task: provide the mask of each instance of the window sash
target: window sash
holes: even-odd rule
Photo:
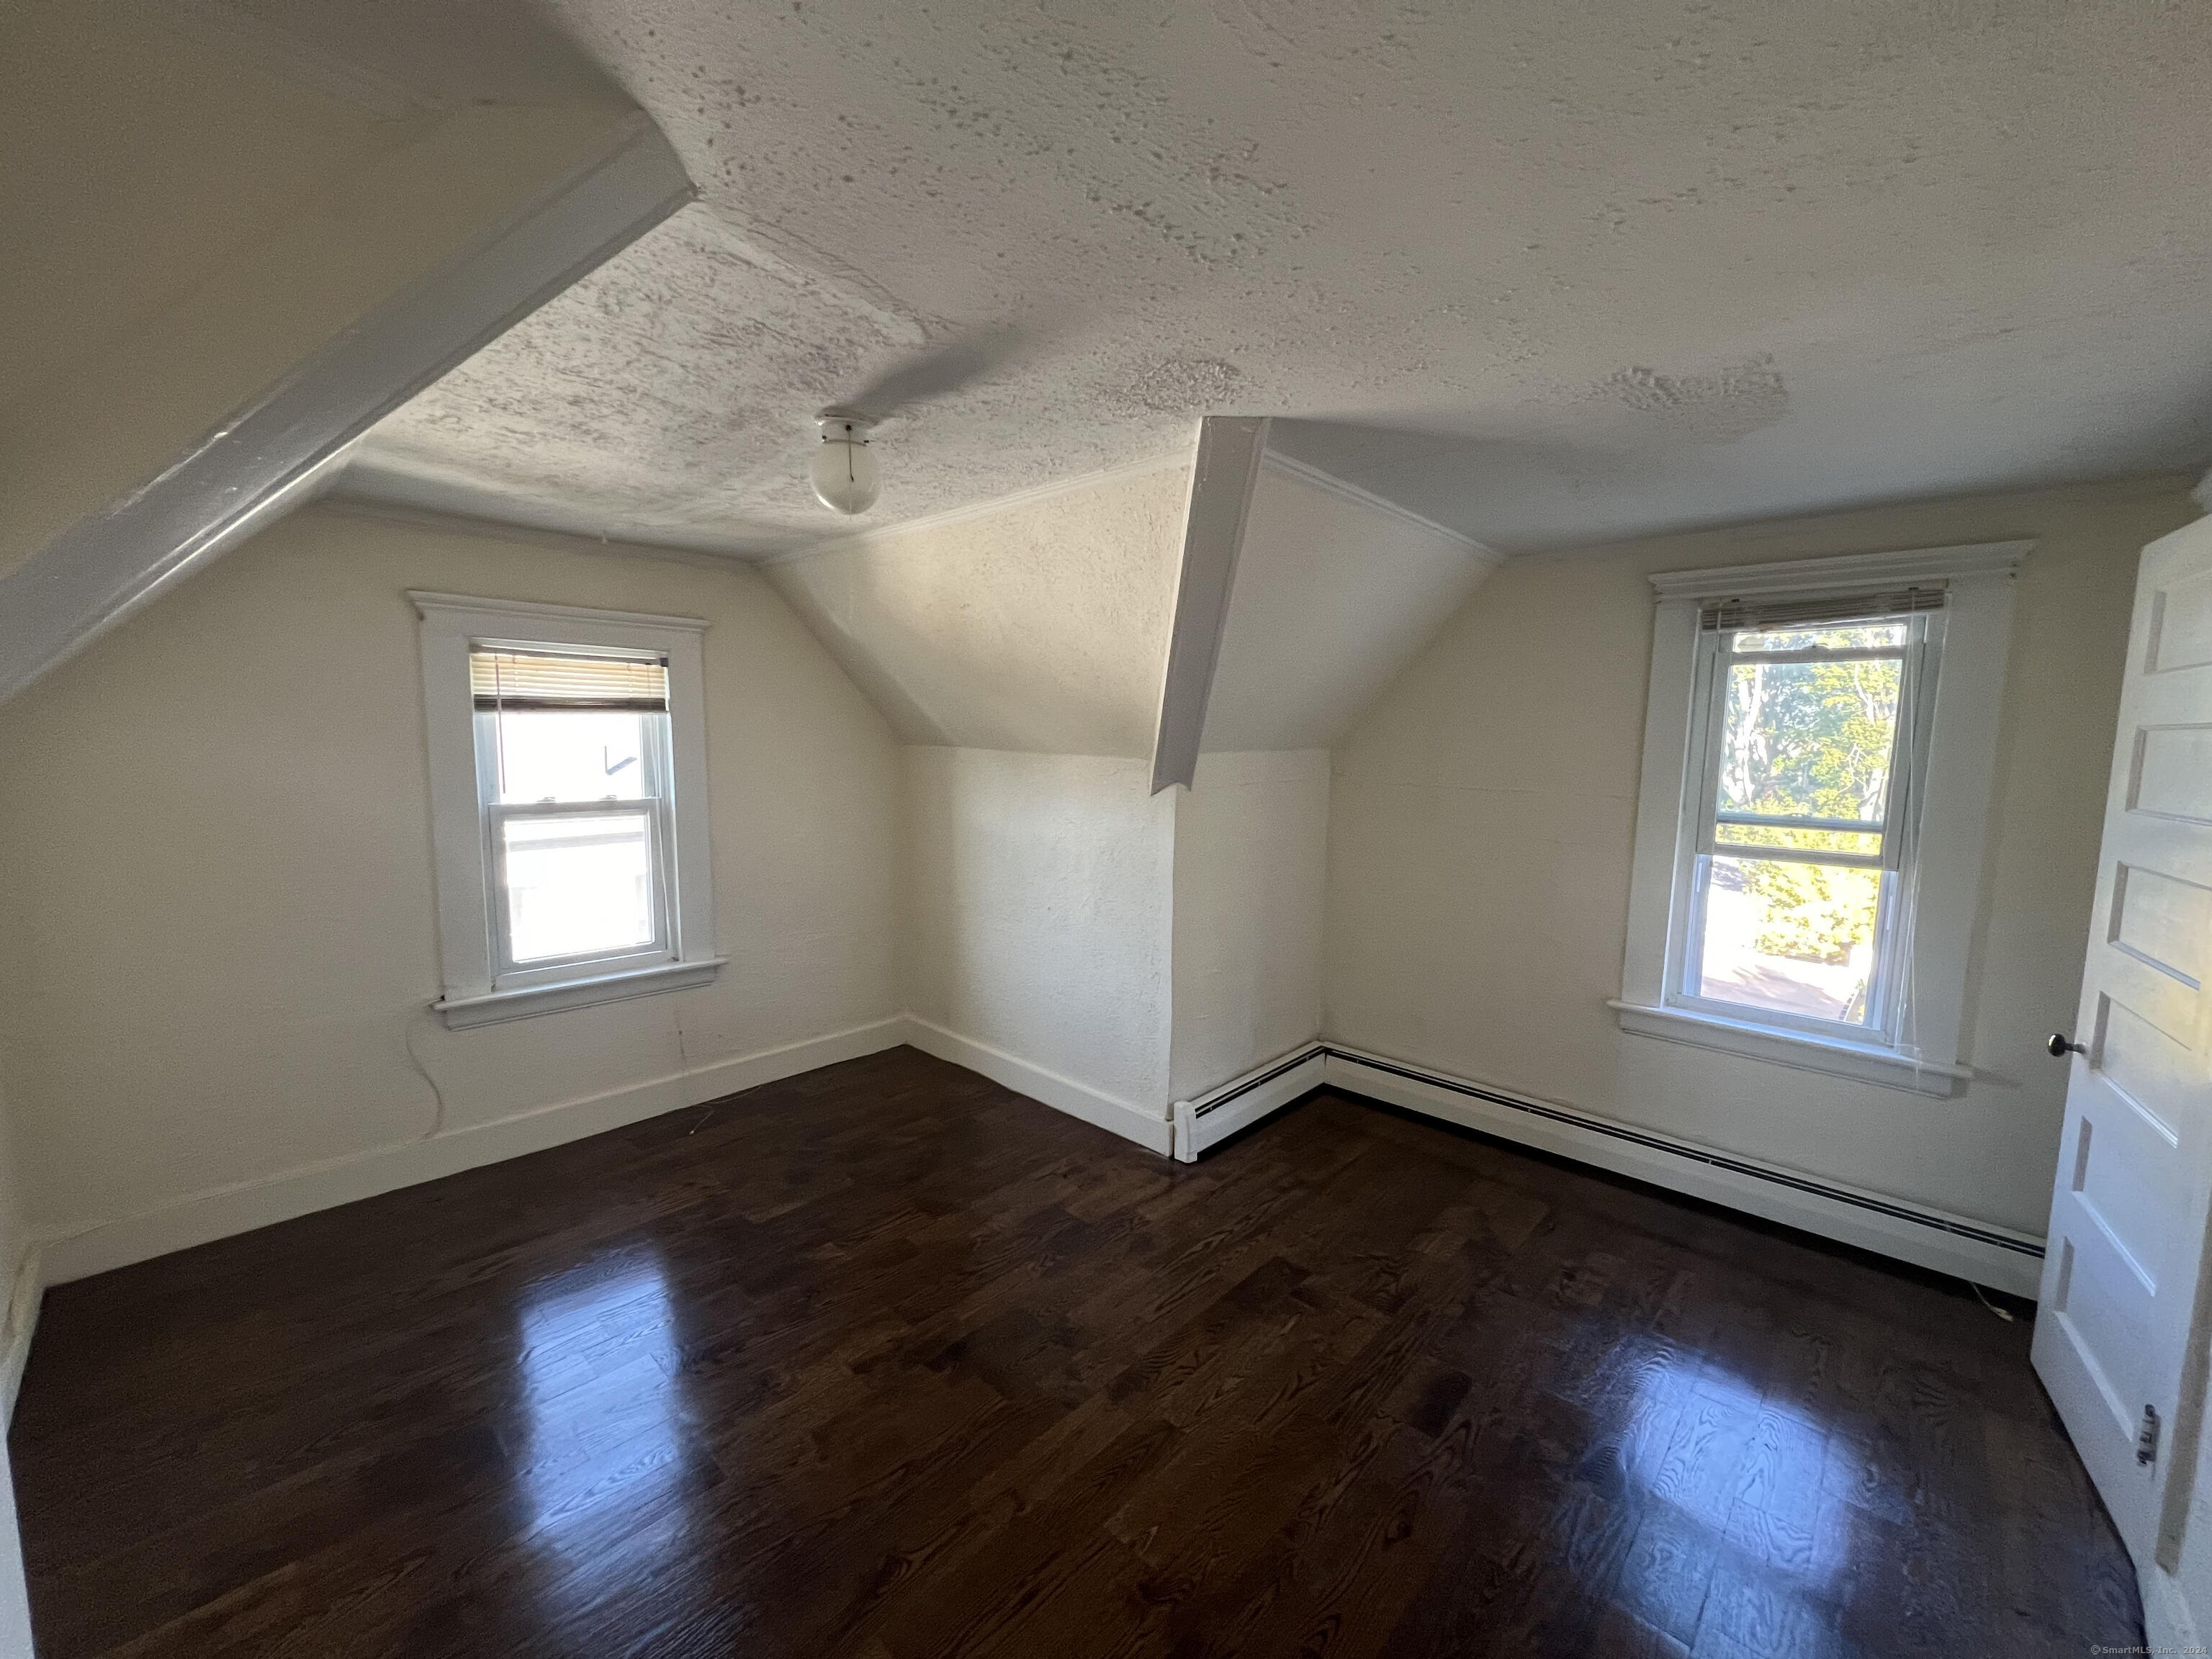
[[[1944,613],[1917,602],[1886,615],[1862,608],[1821,611],[1819,624],[1836,627],[1903,622],[1907,632],[1904,646],[1738,653],[1732,648],[1738,631],[1757,631],[1758,625],[1716,627],[1711,607],[1700,619],[1681,831],[1678,838],[1673,916],[1663,980],[1666,1005],[1741,1023],[1894,1048],[1902,1039],[1908,1000],[1917,832]],[[1723,811],[1718,804],[1730,670],[1735,664],[1899,659],[1901,668],[1884,817],[1879,822]],[[1788,862],[1881,871],[1865,1022],[1832,1019],[1707,995],[1692,988],[1700,983],[1712,861],[1715,857]],[[1722,823],[1881,835],[1881,852],[1874,854],[1730,843],[1717,834]]]
[[[597,967],[613,972],[676,959],[674,828],[671,793],[671,720],[665,712],[643,720],[641,793],[635,797],[561,802],[501,802],[497,750],[497,710],[479,708],[474,714],[479,835],[486,879],[492,988],[497,990],[577,977],[580,970]],[[628,815],[646,817],[653,896],[651,940],[617,950],[518,960],[514,958],[504,826],[510,821],[554,817]]]
[[[1868,989],[1868,1019],[1863,1023],[1827,1018],[1686,990],[1687,975],[1701,973],[1706,910],[1705,884],[1709,878],[1711,860],[1701,857],[1695,861],[1693,900],[1688,916],[1682,977],[1667,1000],[1668,1006],[1746,1024],[1854,1042],[1882,1044],[1894,1042],[1890,1014],[1901,1012],[1901,999],[1892,988],[1903,975],[1899,962],[1910,939],[1899,928],[1899,880],[1892,872],[1882,873],[1874,936],[1873,967]]]
[[[1808,647],[1781,651],[1741,651],[1730,649],[1728,653],[1731,662],[1779,665],[1813,662],[1901,659],[1907,653],[1895,647]]]

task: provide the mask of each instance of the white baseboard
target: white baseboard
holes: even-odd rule
[[[2176,1655],[2203,1654],[2205,1650],[2190,1607],[2176,1579],[2154,1565],[2138,1565],[2137,1572],[2148,1653]]]
[[[987,1077],[1005,1086],[1166,1156],[1173,1151],[1173,1125],[1167,1118],[921,1018],[908,1014],[907,1041],[924,1052]]]
[[[1327,1049],[1316,1042],[1281,1055],[1190,1100],[1176,1103],[1174,1155],[1179,1162],[1192,1163],[1206,1149],[1297,1099],[1323,1083]]]
[[[2039,1289],[2042,1239],[1660,1135],[1655,1133],[1331,1042],[1326,1045],[1325,1079],[1332,1085],[1921,1266],[2033,1299]]]
[[[34,1244],[27,1249],[14,1279],[5,1313],[4,1335],[0,1340],[0,1433],[3,1433],[12,1419],[42,1304],[44,1281],[40,1248]]]
[[[307,1167],[257,1182],[216,1189],[150,1212],[118,1219],[43,1243],[43,1283],[58,1284],[380,1194],[549,1148],[837,1062],[898,1046],[908,1039],[907,1021],[893,1017],[848,1030],[522,1113],[494,1122],[454,1129],[429,1139]]]

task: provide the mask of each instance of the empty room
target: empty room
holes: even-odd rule
[[[2212,8],[2013,0],[1433,4],[1431,0],[9,0],[0,63],[0,1655],[58,1659],[1860,1659],[2205,1652],[2212,1581]]]

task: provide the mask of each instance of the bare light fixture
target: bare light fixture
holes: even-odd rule
[[[817,497],[830,509],[847,515],[862,514],[876,501],[879,490],[878,472],[867,435],[875,422],[863,416],[827,410],[817,417],[821,439],[810,468],[811,480]]]

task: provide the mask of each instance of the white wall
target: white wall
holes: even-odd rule
[[[1324,749],[1294,751],[1201,754],[1193,788],[1176,792],[1174,829],[1173,1018],[1170,1086],[1174,1099],[1190,1099],[1321,1034],[1327,826],[1329,799],[1329,755]]]
[[[1329,761],[1327,750],[1203,756],[1194,789],[1149,795],[1149,768],[1139,760],[915,746],[906,750],[905,973],[909,1012],[928,1024],[923,1044],[1052,1103],[1158,1148],[1170,1106],[1320,1034]]]
[[[769,567],[767,574],[908,741],[905,978],[909,1010],[939,1032],[939,1049],[1052,1102],[1150,1140],[1170,1105],[1319,1034],[1328,743],[1495,562],[1473,544],[1309,474],[1276,465],[1263,471],[1229,605],[1197,790],[1152,801],[1144,793],[1176,584],[1189,468],[1174,465],[1085,480],[935,521],[871,534]]]
[[[1150,795],[1146,763],[1127,758],[915,746],[905,750],[907,798],[903,898],[908,1010],[920,1018],[1043,1074],[1012,1084],[1142,1140],[1158,1141],[1167,1115],[1171,1009],[1175,800]],[[1079,1095],[1055,1088],[1054,1079],[1073,1085]]]
[[[2147,1634],[2153,1650],[2180,1651],[2199,1641],[2203,1621],[2212,1612],[2212,1436],[2200,1441],[2195,1468],[2191,1474],[2191,1497],[2175,1572],[2169,1575],[2154,1563],[2147,1568],[2138,1564],[2137,1576],[2143,1599]]]
[[[2039,1234],[2045,1220],[2066,1074],[2039,1047],[2043,1034],[2069,1026],[2076,1000],[2136,558],[2144,542],[2199,515],[2179,480],[2137,482],[1837,514],[1507,562],[1336,750],[1329,834],[1328,1033],[1348,1043],[1966,1216]],[[2020,584],[1990,840],[1968,996],[1968,1055],[1977,1077],[1960,1097],[1945,1102],[1620,1032],[1605,1003],[1620,988],[1651,623],[1650,571],[2014,538],[2039,538]]]
[[[30,1227],[50,1240],[140,1218],[48,1253],[63,1272],[82,1272],[291,1212],[377,1189],[762,1080],[737,1062],[896,1016],[896,752],[885,724],[769,586],[742,565],[679,563],[311,509],[281,523],[0,710],[0,866],[9,872],[18,1006],[8,1071]],[[407,587],[703,617],[718,942],[732,961],[712,986],[464,1031],[447,1031],[426,1007],[440,991],[417,633]],[[793,1070],[842,1056],[835,1045],[781,1061]]]
[[[1176,804],[1149,796],[1149,757],[1175,591],[1188,465],[1175,462],[1093,477],[940,520],[871,534],[768,568],[767,575],[906,739],[902,908],[904,995],[921,1046],[1144,1144],[1167,1150]]]

